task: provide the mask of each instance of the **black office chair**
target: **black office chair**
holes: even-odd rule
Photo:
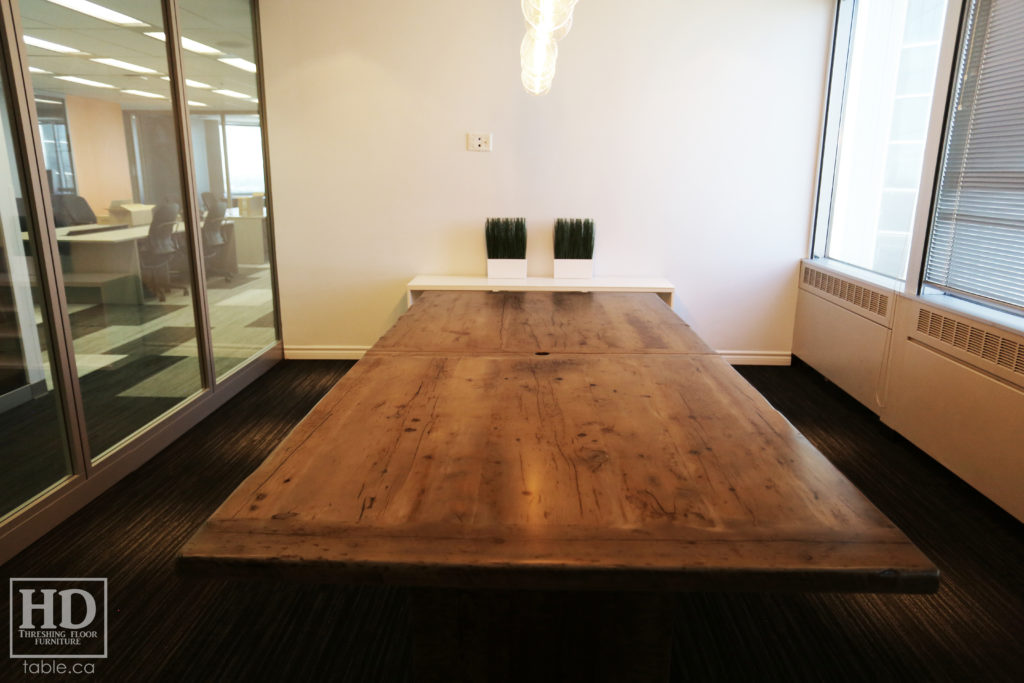
[[[54,215],[55,227],[61,227],[92,224],[96,223],[96,216],[86,200],[79,195],[63,194],[55,194],[51,196]]]
[[[94,212],[89,205],[85,198],[78,195],[66,195],[64,199],[64,205],[73,220],[75,225],[91,224],[95,224],[97,220]]]
[[[161,302],[166,300],[165,292],[173,288],[172,281],[172,273],[187,272],[187,261],[185,254],[175,238],[174,234],[179,208],[175,202],[156,206],[153,211],[153,216],[147,237],[139,242],[139,252],[143,283]],[[183,294],[188,294],[188,286],[182,286]]]
[[[212,274],[223,276],[227,282],[231,280],[236,271],[234,266],[233,259],[229,258],[234,245],[234,222],[225,220],[224,216],[226,209],[225,204],[212,198],[208,206],[208,210],[202,226],[201,233],[204,255],[205,267],[207,276]]]
[[[51,203],[53,211],[55,228],[66,227],[74,224],[70,214],[66,209],[64,205],[64,198],[68,195],[55,194],[51,194]]]

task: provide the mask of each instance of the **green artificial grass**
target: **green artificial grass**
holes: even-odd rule
[[[487,255],[487,259],[526,259],[526,223],[525,218],[487,218],[485,225],[485,232]]]
[[[593,259],[595,239],[594,230],[594,224],[592,219],[568,219],[560,218],[556,221],[554,233],[554,253],[556,259]]]

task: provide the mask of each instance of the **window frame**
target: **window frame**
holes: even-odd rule
[[[912,262],[918,269],[913,293],[926,298],[939,305],[947,302],[948,307],[960,310],[966,309],[979,318],[1004,320],[1007,314],[1020,318],[1024,317],[1024,307],[992,299],[983,295],[967,292],[924,281],[932,238],[944,163],[946,156],[946,144],[951,132],[952,114],[961,80],[961,73],[966,67],[964,61],[968,59],[967,30],[973,5],[987,0],[962,0],[957,19],[952,59],[948,69],[949,77],[941,114],[941,123],[936,133],[940,142],[934,164],[934,171],[929,189],[927,219],[920,231],[915,230],[915,234],[920,233],[919,249],[911,251]],[[933,103],[933,122],[935,113]]]
[[[884,279],[896,290],[907,296],[920,295],[927,234],[931,221],[933,196],[939,174],[948,103],[956,79],[955,69],[960,42],[962,17],[969,0],[948,0],[940,42],[930,114],[924,146],[922,166],[909,245],[905,278],[899,279],[828,257],[829,235],[836,178],[836,166],[840,157],[845,98],[858,0],[837,0],[829,65],[824,91],[818,174],[816,179],[813,209],[810,256],[827,267],[830,262],[859,270],[877,279]],[[836,71],[841,65],[842,73]]]
[[[817,259],[827,259],[834,197],[836,186],[836,172],[841,151],[843,122],[846,104],[846,90],[849,72],[857,0],[837,0],[824,100],[818,173],[812,222],[813,230],[811,256]],[[841,74],[837,73],[838,65],[842,66]]]

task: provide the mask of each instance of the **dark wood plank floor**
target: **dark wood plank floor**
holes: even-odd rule
[[[159,456],[4,566],[5,576],[106,576],[110,587],[110,659],[98,663],[95,679],[200,681],[285,680],[410,681],[411,659],[405,594],[397,589],[218,581],[181,576],[175,569],[174,553],[215,508],[347,369],[347,362],[291,361],[283,362]],[[676,597],[673,679],[680,681],[784,680],[873,681],[901,680],[1012,681],[1024,679],[1024,527],[884,426],[875,417],[802,364],[789,368],[744,368],[742,373],[930,556],[943,572],[943,588],[935,595],[684,594]],[[24,680],[20,664],[7,660],[0,669],[0,680]]]

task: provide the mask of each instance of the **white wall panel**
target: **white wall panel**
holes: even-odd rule
[[[285,348],[347,348],[371,345],[404,308],[404,284],[416,274],[484,274],[483,220],[489,216],[524,216],[528,219],[530,275],[552,273],[551,229],[557,216],[593,217],[597,228],[596,275],[665,276],[677,286],[676,307],[714,347],[741,353],[779,355],[790,351],[796,296],[797,259],[806,256],[833,3],[829,0],[732,1],[587,0],[576,7],[574,28],[559,44],[558,70],[551,93],[540,98],[527,95],[520,84],[519,47],[524,28],[519,3],[466,0],[343,2],[296,0],[260,4]],[[466,132],[493,132],[494,152],[466,152]]]

